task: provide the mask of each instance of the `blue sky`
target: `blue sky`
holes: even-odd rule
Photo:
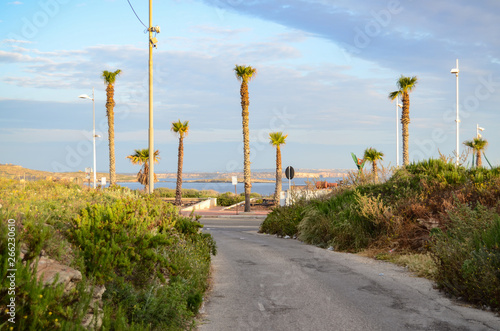
[[[396,90],[396,80],[401,74],[418,77],[419,83],[411,95],[410,160],[415,161],[454,153],[456,143],[455,122],[456,77],[450,73],[458,57],[460,64],[460,151],[465,149],[461,142],[475,137],[477,123],[484,128],[483,137],[491,143],[485,153],[492,164],[500,165],[500,114],[497,109],[500,102],[500,6],[499,1],[443,1],[297,0],[293,1],[267,0],[153,0],[153,25],[162,27],[154,54],[154,111],[155,149],[160,149],[161,161],[156,167],[156,172],[176,172],[178,139],[170,130],[171,123],[179,119],[190,121],[190,132],[185,141],[184,171],[239,171],[243,164],[239,84],[232,70],[235,64],[254,66],[259,72],[249,86],[250,104],[251,157],[253,169],[274,169],[276,152],[268,142],[268,132],[281,131],[288,135],[287,144],[282,148],[283,164],[301,168],[354,168],[350,152],[361,154],[366,147],[373,147],[385,153],[383,165],[396,164],[396,110],[387,93]],[[92,102],[77,98],[81,94],[90,94],[95,86],[97,132],[104,137],[97,140],[97,170],[108,171],[107,120],[105,116],[105,86],[99,74],[104,70],[123,70],[115,85],[116,164],[118,173],[139,171],[126,158],[134,149],[147,147],[148,117],[148,38],[143,25],[137,20],[126,0],[76,1],[63,0],[7,1],[0,3],[0,161],[45,171],[77,171],[92,166]],[[130,0],[144,24],[149,22],[148,1]]]

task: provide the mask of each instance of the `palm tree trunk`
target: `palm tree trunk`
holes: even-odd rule
[[[145,161],[143,168],[144,180],[143,180],[145,187],[145,193],[148,193],[149,191],[149,172],[148,161]]]
[[[175,204],[179,206],[182,204],[182,179],[183,157],[183,135],[180,131],[179,133],[179,137],[178,158],[178,167],[177,174],[176,193]]]
[[[373,160],[372,166],[372,170],[374,178],[374,181],[377,182],[378,182],[378,173],[377,160]]]
[[[476,159],[477,157],[476,166],[477,168],[482,167],[482,162],[481,151],[479,150],[477,150],[477,154]]]
[[[114,97],[114,87],[112,84],[108,84],[106,91],[107,93],[107,100],[106,105],[108,121],[108,134],[109,144],[110,178],[110,186],[116,185],[115,159],[115,155],[114,132],[114,104],[115,106]]]
[[[250,161],[249,131],[249,113],[248,109],[249,105],[248,84],[243,79],[240,90],[242,111],[243,140],[244,142],[244,176],[245,198],[245,212],[250,212],[250,204],[251,184]]]
[[[275,200],[275,205],[277,208],[280,204],[280,201],[282,185],[282,169],[281,156],[280,145],[276,145],[276,184],[274,200]]]
[[[407,93],[403,93],[402,100],[403,104],[403,108],[401,120],[402,126],[402,134],[403,156],[403,162],[405,166],[409,164],[409,152],[408,148],[409,140],[409,132],[408,127],[410,123],[410,119],[409,114],[410,103],[409,94]]]

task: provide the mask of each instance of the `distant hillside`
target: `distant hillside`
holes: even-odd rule
[[[51,172],[36,170],[28,169],[23,167],[19,165],[7,164],[0,164],[0,177],[4,178],[17,179],[33,180],[40,179],[47,179],[51,180],[53,179],[74,181],[75,180],[81,180],[85,179],[86,175],[84,171],[74,172],[64,172],[60,173],[56,172]],[[136,181],[135,175],[127,174],[117,174],[117,181],[125,182],[128,181]],[[106,177],[109,182],[109,173],[98,172],[97,175],[98,180],[102,177]]]

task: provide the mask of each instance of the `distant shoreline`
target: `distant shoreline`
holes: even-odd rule
[[[183,180],[183,182],[196,183],[230,183],[233,181],[230,179],[225,179],[218,178],[214,179],[203,179],[187,180]],[[251,182],[254,183],[274,183],[275,181],[276,180],[264,179],[252,179]],[[243,181],[242,179],[238,179],[238,183],[242,183]]]
[[[0,164],[0,177],[4,178],[33,180],[36,179],[61,180],[82,180],[86,182],[89,180],[85,171],[65,172],[50,172],[25,168],[19,165],[9,164]],[[216,173],[206,172],[191,173],[187,172],[183,174],[183,182],[198,183],[231,183],[233,175],[238,177],[238,184],[243,182],[242,173],[234,172],[226,173],[214,172]],[[348,172],[344,169],[323,169],[319,170],[305,169],[298,169],[295,173],[295,178],[307,178],[311,180],[324,180],[321,178],[328,178],[341,177]],[[267,171],[269,172],[256,172],[250,181],[253,183],[275,183],[275,172]],[[116,173],[117,182],[132,183],[137,181],[135,173]],[[176,173],[172,173],[156,172],[157,176],[159,180],[176,180]],[[98,182],[104,176],[109,183],[109,173],[100,171],[96,175]],[[286,177],[282,179],[286,182]]]

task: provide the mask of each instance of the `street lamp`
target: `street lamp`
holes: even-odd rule
[[[456,164],[458,167],[459,161],[459,125],[460,121],[459,116],[459,63],[457,58],[456,61],[456,68],[451,69],[451,74],[455,74],[456,76],[456,154]]]
[[[484,131],[485,129],[481,127],[480,128],[478,124],[477,123],[476,132],[476,136],[477,138],[481,138],[482,137],[480,133],[478,132],[480,131]]]
[[[94,91],[94,87],[92,90],[92,98],[87,95],[84,94],[79,96],[79,98],[92,100],[93,104],[93,135],[92,133],[93,141],[93,168],[94,166],[93,175],[93,187],[95,190],[96,186],[96,150],[95,139],[97,136],[95,133],[95,104]]]

